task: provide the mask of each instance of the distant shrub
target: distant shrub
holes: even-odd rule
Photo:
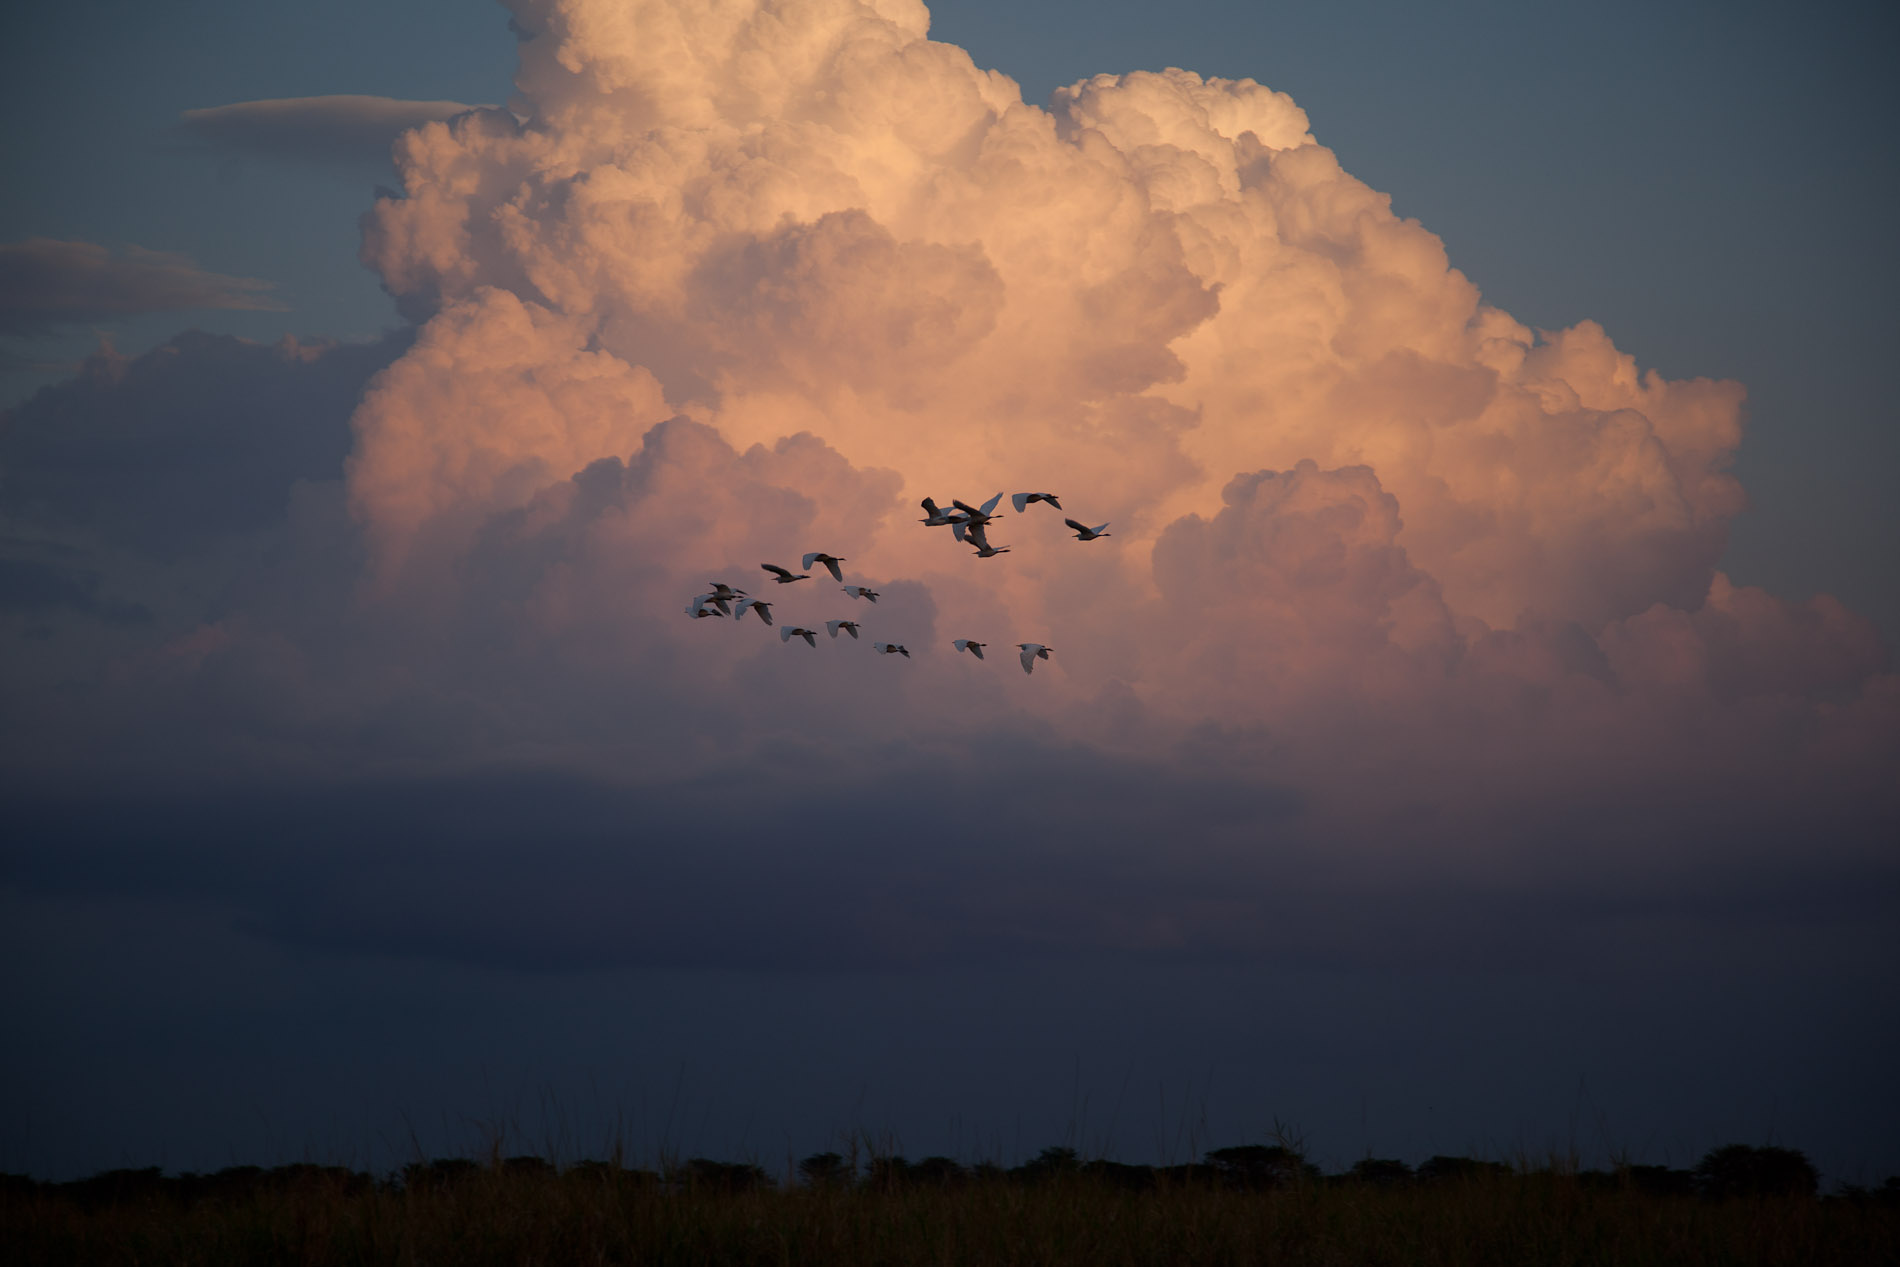
[[[1762,1196],[1812,1196],[1818,1191],[1818,1172],[1801,1151],[1776,1147],[1754,1147],[1736,1144],[1715,1149],[1703,1157],[1693,1172],[1695,1183],[1704,1196],[1714,1199]]]
[[[73,1198],[80,1207],[94,1209],[115,1206],[153,1203],[167,1195],[167,1182],[158,1166],[139,1169],[116,1169],[61,1185],[64,1192]]]
[[[1069,1146],[1045,1147],[1036,1158],[1008,1172],[1012,1177],[1033,1181],[1048,1179],[1058,1175],[1075,1173],[1081,1166],[1077,1151]]]
[[[1146,1192],[1158,1186],[1158,1173],[1154,1167],[1132,1165],[1104,1160],[1098,1160],[1087,1163],[1080,1169],[1083,1174],[1108,1185],[1126,1191]]]
[[[1414,1177],[1413,1169],[1401,1160],[1366,1158],[1354,1164],[1348,1173],[1351,1178],[1360,1182],[1384,1185],[1410,1183]]]
[[[1620,1169],[1619,1175],[1630,1188],[1647,1194],[1661,1196],[1681,1196],[1693,1194],[1696,1189],[1695,1172],[1658,1165],[1630,1165]]]
[[[409,1163],[402,1170],[403,1187],[413,1189],[439,1189],[461,1184],[481,1174],[481,1167],[473,1161],[463,1158],[438,1158],[425,1162]]]
[[[1512,1174],[1510,1167],[1502,1163],[1492,1162],[1461,1156],[1434,1155],[1417,1168],[1416,1175],[1421,1182],[1433,1182],[1458,1179],[1472,1179]]]
[[[892,1191],[904,1186],[910,1181],[912,1168],[904,1157],[895,1155],[872,1156],[866,1167],[864,1182],[866,1186],[882,1191]]]
[[[1213,1150],[1206,1154],[1206,1162],[1213,1167],[1220,1180],[1228,1186],[1252,1190],[1264,1190],[1291,1186],[1311,1170],[1298,1153],[1282,1145],[1246,1145]]]
[[[812,1187],[833,1187],[847,1185],[853,1177],[851,1168],[847,1166],[844,1158],[836,1152],[825,1152],[809,1156],[799,1161],[796,1168],[802,1182]]]
[[[690,1190],[729,1193],[751,1191],[771,1186],[772,1180],[760,1166],[747,1163],[727,1163],[705,1158],[693,1158],[669,1174],[668,1179],[676,1186]]]
[[[910,1177],[913,1182],[928,1184],[946,1185],[958,1183],[969,1176],[965,1168],[953,1159],[942,1156],[932,1156],[923,1159],[910,1168]]]

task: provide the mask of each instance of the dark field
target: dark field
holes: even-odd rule
[[[1900,1184],[1817,1197],[1812,1167],[1791,1150],[1732,1148],[1711,1153],[1694,1171],[1628,1166],[1612,1172],[1514,1168],[1457,1158],[1434,1158],[1414,1172],[1399,1162],[1363,1161],[1350,1173],[1324,1177],[1283,1147],[1253,1147],[1213,1152],[1202,1165],[1154,1168],[1081,1161],[1060,1148],[1016,1169],[880,1157],[861,1167],[829,1153],[806,1159],[784,1183],[755,1166],[694,1159],[658,1172],[590,1161],[559,1169],[538,1158],[427,1162],[382,1179],[334,1167],[239,1168],[201,1177],[126,1170],[62,1185],[8,1177],[0,1202],[0,1241],[7,1262],[114,1264],[1243,1264],[1847,1264],[1900,1262]]]

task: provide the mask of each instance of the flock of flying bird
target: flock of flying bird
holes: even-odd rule
[[[986,536],[1003,493],[999,493],[978,507],[952,498],[950,510],[940,509],[933,498],[926,497],[920,503],[927,516],[920,522],[931,527],[950,527],[956,540],[971,545],[977,558],[991,558],[1011,551],[1008,546],[993,546]],[[766,626],[773,626],[772,604],[722,582],[711,582],[711,590],[695,597],[685,611],[691,618],[730,617],[740,624],[748,611],[753,611]],[[805,553],[800,574],[770,563],[760,565],[779,585],[809,579],[812,566],[819,563],[838,581],[843,582],[842,558],[823,552]],[[1017,643],[1024,674],[1031,674],[1037,659],[1049,660],[1053,648],[1039,643]],[[1011,499],[1018,515],[1025,512],[1027,505],[1041,501],[1060,511],[1057,495],[1045,493],[1015,493]],[[1081,542],[1109,536],[1106,523],[1091,528],[1070,517],[1063,520]],[[789,624],[778,626],[782,643],[799,636],[815,648],[817,630]],[[835,640],[841,631],[858,640],[861,626],[851,619],[826,620],[826,632]],[[986,643],[960,637],[952,642],[958,653],[967,651],[981,661]],[[858,585],[842,585],[843,591],[875,605],[880,593]],[[873,642],[878,654],[911,656],[902,644]]]

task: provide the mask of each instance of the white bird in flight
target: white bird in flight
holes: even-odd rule
[[[1025,674],[1032,674],[1035,660],[1039,658],[1046,660],[1050,658],[1052,648],[1041,644],[1026,643],[1018,644],[1022,666]]]
[[[981,527],[990,521],[994,509],[1004,494],[1000,492],[978,507],[973,507],[959,500],[953,499],[952,504],[966,515],[971,528]]]
[[[963,516],[952,514],[939,508],[932,497],[924,497],[920,504],[928,516],[921,522],[928,526],[942,526],[963,523]]]
[[[1027,504],[1039,501],[1046,502],[1058,510],[1062,509],[1056,495],[1045,493],[1017,493],[1012,495],[1012,502],[1017,513],[1023,513]]]
[[[955,639],[953,644],[959,652],[968,651],[980,660],[984,659],[983,649],[987,644],[968,639]]]
[[[723,604],[718,604],[714,596],[709,594],[703,594],[696,597],[685,610],[688,615],[696,619],[710,617],[720,617],[724,615]]]
[[[972,523],[967,526],[959,525],[954,529],[957,540],[973,545],[980,557],[989,557],[994,553],[1008,552],[1006,547],[1000,547],[993,550],[987,537],[985,524]]]
[[[792,574],[788,569],[770,564],[760,564],[762,569],[774,575],[775,581],[780,584],[790,583],[802,579],[809,579],[808,574]]]
[[[860,637],[859,631],[861,627],[857,622],[845,619],[827,620],[826,625],[829,636],[835,639],[841,629],[845,631],[855,640]]]
[[[906,658],[910,658],[910,653],[903,645],[879,642],[874,644],[876,650],[882,654],[901,654]]]
[[[808,572],[815,562],[822,563],[838,581],[842,581],[842,574],[838,564],[845,560],[840,557],[821,552],[812,552],[804,555],[801,567]]]
[[[746,596],[739,598],[734,617],[736,622],[742,623],[742,618],[748,608],[755,609],[762,623],[770,627],[774,623],[770,611],[773,604],[766,601]]]
[[[782,626],[779,631],[782,642],[787,642],[794,637],[803,637],[812,647],[816,647],[815,631],[803,627],[787,626]]]
[[[870,590],[861,586],[843,586],[843,590],[854,597],[864,599],[875,603],[879,596],[879,592]]]
[[[1076,539],[1080,541],[1088,541],[1111,535],[1102,530],[1108,527],[1108,522],[1093,528],[1084,525],[1073,519],[1065,518],[1064,523],[1076,532]]]

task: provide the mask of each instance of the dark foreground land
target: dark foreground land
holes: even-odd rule
[[[1082,1162],[1059,1148],[1015,1170],[882,1158],[862,1170],[830,1154],[805,1159],[794,1182],[778,1184],[757,1167],[691,1160],[660,1173],[594,1162],[558,1169],[536,1158],[421,1163],[382,1180],[332,1167],[239,1168],[204,1177],[126,1170],[62,1185],[8,1177],[0,1191],[0,1258],[20,1264],[1149,1264],[1532,1265],[1549,1264],[1851,1264],[1900,1262],[1900,1206],[1895,1187],[1816,1197],[1811,1166],[1791,1176],[1749,1156],[1731,1173],[1634,1167],[1608,1172],[1532,1171],[1441,1157],[1414,1172],[1396,1162],[1363,1162],[1348,1175],[1322,1176],[1281,1148],[1257,1147],[1213,1153],[1205,1164],[1160,1169]]]

